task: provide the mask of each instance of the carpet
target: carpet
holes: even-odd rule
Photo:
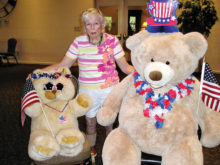
[[[0,69],[0,165],[30,165],[32,161],[28,156],[27,149],[30,132],[30,125],[31,121],[30,118],[27,118],[23,127],[21,127],[20,114],[21,91],[22,91],[27,75],[35,69],[45,67],[42,65],[26,65],[18,64],[20,65],[1,66]],[[204,165],[220,165],[220,146],[213,148],[203,148],[204,160]],[[102,147],[104,143],[105,138],[105,130],[103,126],[97,125],[97,143],[96,147],[98,155],[96,159],[96,164],[101,165],[102,163],[101,159]],[[81,130],[85,132],[86,125],[85,124],[85,118],[80,116],[79,121],[79,126]],[[72,67],[71,70],[73,75],[78,77],[78,71],[77,67]],[[126,76],[119,71],[120,78],[122,79]],[[153,163],[143,163],[143,165],[149,165]],[[220,76],[218,75],[218,81],[220,80]]]

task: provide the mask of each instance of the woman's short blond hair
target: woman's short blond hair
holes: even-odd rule
[[[82,13],[82,22],[84,26],[84,31],[85,29],[85,21],[88,20],[91,15],[96,14],[99,18],[103,28],[103,32],[104,30],[106,25],[106,21],[101,11],[97,8],[90,8],[86,10]]]

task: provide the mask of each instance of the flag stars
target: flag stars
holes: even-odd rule
[[[176,20],[176,18],[177,17],[173,16],[171,18],[172,21]]]
[[[207,62],[205,65],[205,71],[204,80],[217,84],[218,84],[218,83],[214,75],[211,70],[211,69],[208,64]]]

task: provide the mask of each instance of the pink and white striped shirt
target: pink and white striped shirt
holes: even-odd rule
[[[88,38],[86,34],[80,36],[76,38],[70,46],[66,54],[66,56],[67,56],[74,59],[78,59],[79,73],[79,79],[78,77],[79,83],[81,88],[85,88],[90,89],[99,88],[103,89],[109,87],[118,83],[119,81],[118,73],[116,70],[115,59],[118,59],[124,56],[124,52],[121,46],[119,41],[115,36],[105,33],[104,34],[105,41],[99,45],[92,45],[88,40]]]

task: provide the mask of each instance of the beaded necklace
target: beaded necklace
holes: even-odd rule
[[[179,83],[175,86],[171,88],[168,92],[164,93],[163,95],[161,94],[156,95],[151,87],[147,82],[142,79],[140,75],[136,72],[135,71],[133,75],[134,77],[134,85],[136,89],[136,93],[137,93],[145,98],[145,104],[143,112],[145,117],[147,117],[151,119],[155,122],[155,127],[158,129],[163,128],[164,118],[170,110],[171,112],[172,107],[171,103],[175,101],[177,101],[185,96],[189,96],[192,90],[193,90],[193,86],[195,82],[193,79],[193,75],[190,76],[186,79]]]
[[[103,38],[103,34],[101,34],[99,42],[95,43],[91,41],[91,39],[89,35],[87,35],[88,37],[89,42],[93,45],[100,45],[102,42]]]
[[[61,113],[60,117],[57,119],[60,120],[62,123],[67,121],[67,117],[62,114],[65,110],[67,106],[69,103],[69,101],[67,101],[67,103],[65,105],[62,109],[63,110],[59,110],[47,104],[44,105],[48,107],[49,107],[49,108],[58,112]]]

